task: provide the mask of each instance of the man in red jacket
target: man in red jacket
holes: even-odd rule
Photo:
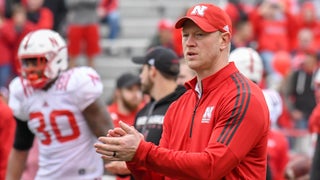
[[[120,122],[120,128],[108,131],[108,136],[98,138],[102,143],[95,144],[96,151],[101,154],[103,159],[110,161],[126,160],[128,167],[136,179],[165,179],[169,180],[176,179],[206,179],[210,180],[223,179],[265,179],[266,173],[267,144],[269,128],[269,112],[261,89],[254,83],[242,75],[232,62],[228,62],[232,30],[230,17],[220,8],[211,4],[197,4],[189,9],[186,16],[177,21],[175,28],[182,28],[182,41],[185,58],[189,67],[196,72],[196,77],[186,83],[187,91],[169,107],[164,119],[162,138],[158,146],[143,140],[143,136],[132,127]]]
[[[6,171],[8,163],[8,159],[10,151],[13,145],[14,136],[15,132],[15,128],[16,126],[12,111],[7,104],[7,98],[3,90],[7,90],[4,87],[0,88],[0,143],[1,141],[0,148],[0,178],[1,180],[5,179]]]

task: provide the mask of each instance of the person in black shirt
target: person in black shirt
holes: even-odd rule
[[[144,135],[146,141],[152,142],[158,146],[162,133],[163,120],[166,112],[170,105],[182,95],[185,91],[185,87],[178,85],[176,81],[179,73],[180,60],[179,59],[175,52],[170,49],[158,46],[150,49],[145,56],[141,57],[135,57],[131,60],[135,63],[143,65],[142,70],[140,74],[141,86],[143,92],[150,95],[151,101],[142,109],[138,112],[136,117],[134,125],[136,129]],[[116,164],[120,164],[117,162],[110,162]],[[124,167],[125,163],[122,164]],[[111,168],[109,163],[108,167],[109,166]]]

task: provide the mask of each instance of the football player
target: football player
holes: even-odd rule
[[[108,112],[106,111],[105,106],[100,99],[103,89],[103,85],[98,74],[94,69],[87,67],[80,67],[68,69],[68,55],[65,41],[58,33],[51,30],[44,29],[31,32],[24,37],[20,44],[18,52],[18,57],[21,63],[21,76],[12,80],[9,87],[9,106],[12,108],[17,124],[13,149],[10,154],[7,175],[7,180],[16,179],[20,179],[28,155],[28,151],[32,146],[34,136],[36,136],[39,144],[39,169],[35,179],[98,179],[102,177],[103,173],[103,162],[98,154],[96,154],[93,144],[97,141],[97,136],[104,136],[110,128],[113,128],[112,122]]]

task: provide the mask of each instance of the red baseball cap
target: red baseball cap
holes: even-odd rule
[[[158,29],[159,31],[166,30],[172,30],[174,29],[174,25],[173,22],[168,19],[161,19],[158,23]]]
[[[175,25],[175,28],[182,28],[186,20],[191,20],[204,31],[207,32],[213,32],[218,30],[222,32],[228,32],[232,35],[232,25],[231,20],[229,16],[224,10],[219,7],[212,4],[208,4],[204,3],[202,4],[198,4],[193,6],[189,9],[188,10],[186,16],[183,17],[178,20]]]

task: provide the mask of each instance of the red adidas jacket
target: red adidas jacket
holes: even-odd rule
[[[5,178],[7,167],[8,160],[11,149],[13,146],[16,123],[14,118],[12,110],[9,107],[2,99],[2,97],[0,97],[0,143],[1,141],[0,150],[0,180],[5,179]]]
[[[136,179],[142,180],[153,179],[182,179],[186,180],[191,179],[213,180],[220,179],[265,179],[266,175],[266,170],[267,144],[269,128],[269,114],[265,100],[260,88],[255,84],[240,74],[233,62],[213,75],[202,80],[202,97],[199,99],[195,89],[197,81],[195,78],[187,83],[188,91],[170,106],[165,116],[162,138],[159,147],[142,140],[132,161],[127,163],[128,167]]]

